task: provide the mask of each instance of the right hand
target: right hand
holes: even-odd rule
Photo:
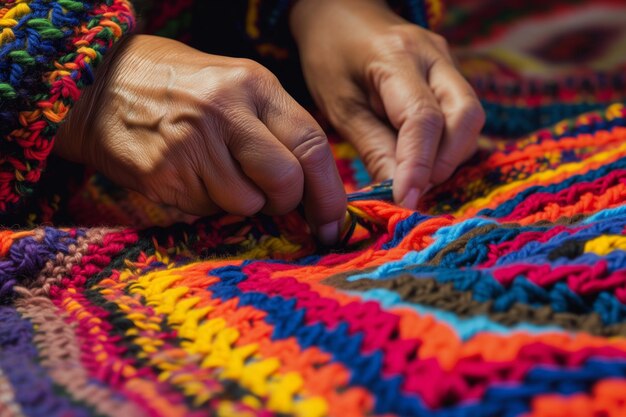
[[[326,136],[312,117],[284,91],[276,77],[254,61],[205,54],[176,41],[151,36],[135,35],[123,41],[99,70],[95,84],[86,90],[56,138],[55,152],[62,157],[94,167],[121,186],[136,190],[156,202],[175,206],[190,214],[205,215],[223,210],[234,214],[251,215],[256,213],[283,214],[293,210],[303,200],[309,221],[322,242],[329,244],[337,239],[346,208],[346,197]]]
[[[299,0],[290,11],[290,23],[300,54],[304,76],[314,99],[322,112],[342,136],[352,143],[360,155],[368,170],[377,181],[393,178],[393,194],[396,202],[410,209],[415,209],[421,196],[432,186],[442,183],[452,175],[458,166],[473,155],[477,147],[478,136],[485,120],[485,114],[473,89],[456,68],[445,40],[440,36],[405,20],[395,13],[385,0]]]

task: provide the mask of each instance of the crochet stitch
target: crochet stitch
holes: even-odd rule
[[[481,162],[463,168],[450,183],[435,190],[424,204],[431,213],[410,212],[370,196],[386,197],[386,185],[351,195],[350,213],[357,221],[343,252],[320,253],[298,213],[279,218],[246,219],[227,215],[198,220],[194,224],[152,229],[41,229],[1,234],[0,296],[6,301],[0,326],[1,365],[6,407],[31,415],[79,414],[122,415],[281,415],[520,416],[623,415],[626,372],[624,261],[626,213],[623,206],[626,159],[626,107],[615,104],[602,113],[587,114],[499,150],[486,152]]]
[[[66,117],[69,111],[80,95],[80,89],[92,82],[93,68],[115,41],[132,28],[133,22],[130,6],[126,0],[109,0],[91,3],[71,0],[56,1],[38,0],[13,0],[0,2],[3,7],[0,11],[0,101],[0,135],[3,139],[0,143],[0,211],[5,211],[22,197],[31,193],[34,185],[39,180],[47,158],[51,151],[58,126]]]
[[[460,53],[463,69],[478,84],[481,70],[489,69],[498,88],[479,90],[482,99],[501,107],[517,105],[512,120],[547,97],[535,92],[559,85],[550,105],[559,106],[559,97],[570,103],[585,95],[577,87],[592,78],[611,94],[596,94],[598,110],[575,115],[540,129],[554,114],[543,105],[536,105],[537,116],[526,121],[533,132],[515,140],[481,136],[479,153],[446,182],[427,193],[417,212],[392,205],[390,182],[372,185],[353,148],[331,135],[333,151],[350,199],[340,247],[331,249],[318,246],[299,211],[279,217],[244,218],[227,214],[194,220],[117,188],[99,175],[91,176],[67,204],[66,215],[82,227],[45,226],[0,232],[0,416],[26,416],[298,416],[577,417],[626,415],[626,106],[619,77],[608,83],[606,76],[624,65],[626,55],[602,71],[578,72],[579,64],[564,65],[573,75],[529,76],[519,60],[519,84],[508,78],[510,61],[476,48],[487,38],[494,43],[511,31],[542,21],[548,29],[565,16],[626,11],[625,5],[610,0],[594,2],[589,10],[577,0],[554,9],[530,1],[517,26],[477,32]],[[460,23],[468,5],[453,6],[444,31],[461,31],[475,21]],[[493,22],[506,21],[496,7],[501,1],[485,0],[472,12],[490,11]],[[503,121],[490,112],[487,130],[502,132]],[[573,83],[574,98],[562,92],[571,77]],[[506,102],[507,84],[520,86]]]

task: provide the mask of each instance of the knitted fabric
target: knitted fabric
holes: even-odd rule
[[[54,143],[54,137],[59,126],[80,96],[80,90],[91,83],[93,78],[93,69],[116,40],[132,28],[133,22],[130,6],[126,0],[107,0],[91,2],[68,0],[53,1],[45,0],[8,0],[0,2],[0,90],[0,189],[0,213],[4,211],[32,192],[34,185],[38,182]]]
[[[68,215],[89,228],[42,227],[0,233],[0,416],[367,416],[625,416],[626,408],[626,106],[619,100],[597,111],[576,116],[512,141],[482,137],[479,154],[444,184],[428,192],[418,211],[403,210],[389,202],[389,183],[362,188],[369,180],[353,149],[333,136],[333,149],[350,198],[341,246],[333,249],[318,247],[298,210],[286,216],[245,218],[223,215],[168,226],[173,221],[192,221],[180,214],[148,203],[136,194],[117,189],[99,176],[92,177],[68,205]],[[580,11],[576,5],[547,11],[555,18]],[[539,11],[527,15],[534,22]],[[557,76],[542,79],[549,85]],[[488,129],[500,121],[490,119]]]
[[[451,44],[457,46],[456,56],[463,71],[477,90],[489,119],[486,133],[508,138],[519,137],[532,132],[537,126],[546,127],[566,118],[589,111],[602,109],[612,102],[626,102],[626,62],[624,55],[626,40],[626,15],[623,11],[623,0],[600,0],[596,1],[578,0],[500,0],[457,1],[445,24],[445,36]]]

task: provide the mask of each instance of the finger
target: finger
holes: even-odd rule
[[[214,137],[204,139],[211,142],[211,146],[205,146],[206,153],[197,153],[189,156],[195,159],[198,166],[198,173],[203,182],[210,199],[221,208],[230,213],[246,216],[251,216],[261,211],[266,202],[264,195],[259,189],[241,170],[238,163],[232,157],[226,144],[232,132],[225,132],[233,127],[232,126],[214,130],[213,135],[221,135],[225,137],[218,140]]]
[[[429,82],[436,97],[439,101],[444,115],[445,124],[444,133],[432,171],[431,180],[432,184],[438,184],[449,178],[460,164],[471,157],[476,150],[478,135],[485,122],[485,115],[479,101],[470,85],[451,64],[441,61],[431,69],[429,76]]]
[[[165,160],[164,162],[156,167],[153,173],[147,181],[141,183],[141,187],[132,187],[140,192],[153,201],[164,203],[178,208],[186,213],[199,216],[203,216],[213,214],[222,211],[211,199],[208,194],[203,182],[193,170],[180,170],[180,167],[175,164]],[[163,181],[163,178],[170,178],[170,181]]]
[[[333,123],[339,134],[353,145],[360,156],[368,171],[375,181],[381,181],[392,178],[396,168],[395,152],[396,148],[396,136],[392,129],[364,105],[357,103],[352,103],[348,106],[344,106],[336,111],[334,116],[335,122]]]
[[[326,244],[333,244],[337,241],[346,210],[347,200],[344,187],[340,177],[326,136],[313,117],[289,96],[282,91],[277,98],[274,91],[273,99],[264,101],[269,104],[260,113],[261,118],[268,128],[287,148],[296,158],[299,162],[304,175],[304,200],[305,210],[312,227],[322,242]]]
[[[228,147],[232,155],[239,163],[243,171],[256,185],[264,193],[266,202],[262,211],[268,214],[284,214],[294,210],[303,199],[304,177],[303,171],[298,160],[268,129],[255,115],[251,114],[240,123],[241,128],[228,143]]]
[[[437,101],[425,79],[421,75],[417,64],[407,60],[403,62],[398,62],[396,68],[379,82],[379,90],[388,118],[398,131],[398,137],[396,149],[396,169],[394,175],[394,200],[407,208],[414,209],[429,183],[436,153],[439,146],[444,124],[443,115]]]
[[[189,214],[200,216],[204,216],[213,214],[223,211],[209,196],[202,180],[198,176],[194,176],[184,185],[171,190],[173,205],[176,207]]]
[[[432,32],[428,32],[431,43],[445,60],[454,65],[455,60],[452,54],[451,54],[449,46],[447,40],[442,36],[436,33]]]

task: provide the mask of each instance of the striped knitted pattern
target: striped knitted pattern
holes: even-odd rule
[[[390,190],[385,184],[352,193],[341,250],[318,248],[298,211],[283,217],[241,218],[227,215],[201,219],[192,224],[150,229],[46,228],[0,234],[0,411],[7,416],[361,416],[622,416],[626,414],[626,150],[626,107],[618,103],[601,112],[586,114],[509,144],[485,151],[446,184],[432,191],[422,211],[412,212],[385,202]],[[339,157],[346,170],[355,170]]]
[[[472,56],[459,51],[462,66],[470,77],[484,71],[493,75],[498,88],[479,90],[482,100],[522,110],[532,108],[540,116],[528,121],[528,129],[513,125],[502,131],[503,117],[489,112],[488,131],[522,138],[514,141],[481,137],[478,154],[445,183],[429,191],[415,212],[391,204],[391,183],[372,184],[353,148],[331,136],[334,154],[350,198],[340,245],[334,248],[319,247],[299,210],[285,216],[244,218],[230,215],[193,219],[151,204],[136,194],[120,190],[99,176],[92,177],[67,205],[69,215],[83,227],[41,226],[26,230],[0,230],[0,417],[202,417],[324,417],[390,416],[415,417],[626,417],[626,112],[619,78],[605,78],[617,66],[593,72],[597,82],[596,110],[548,122],[562,113],[546,111],[547,95],[532,93],[555,82],[578,94],[574,98],[559,86],[550,104],[582,101],[590,74],[573,71],[571,86],[557,71],[553,77],[533,78],[521,71],[538,67],[519,65],[520,74],[508,79],[513,47],[505,57],[494,48]],[[523,75],[535,86],[518,91],[525,100],[505,100],[509,83]],[[474,34],[495,42],[504,29],[492,27]],[[601,16],[618,2],[597,0],[601,12],[584,11],[585,16]],[[545,10],[546,1],[527,1],[529,18]],[[509,2],[478,1],[485,13]],[[3,9],[0,35],[7,36],[9,14]],[[452,19],[463,20],[465,3],[451,10]],[[548,17],[558,19],[576,10],[565,7]],[[0,78],[11,69],[0,58]],[[542,68],[546,75],[555,67],[546,63]],[[79,76],[72,69],[63,80]]]

